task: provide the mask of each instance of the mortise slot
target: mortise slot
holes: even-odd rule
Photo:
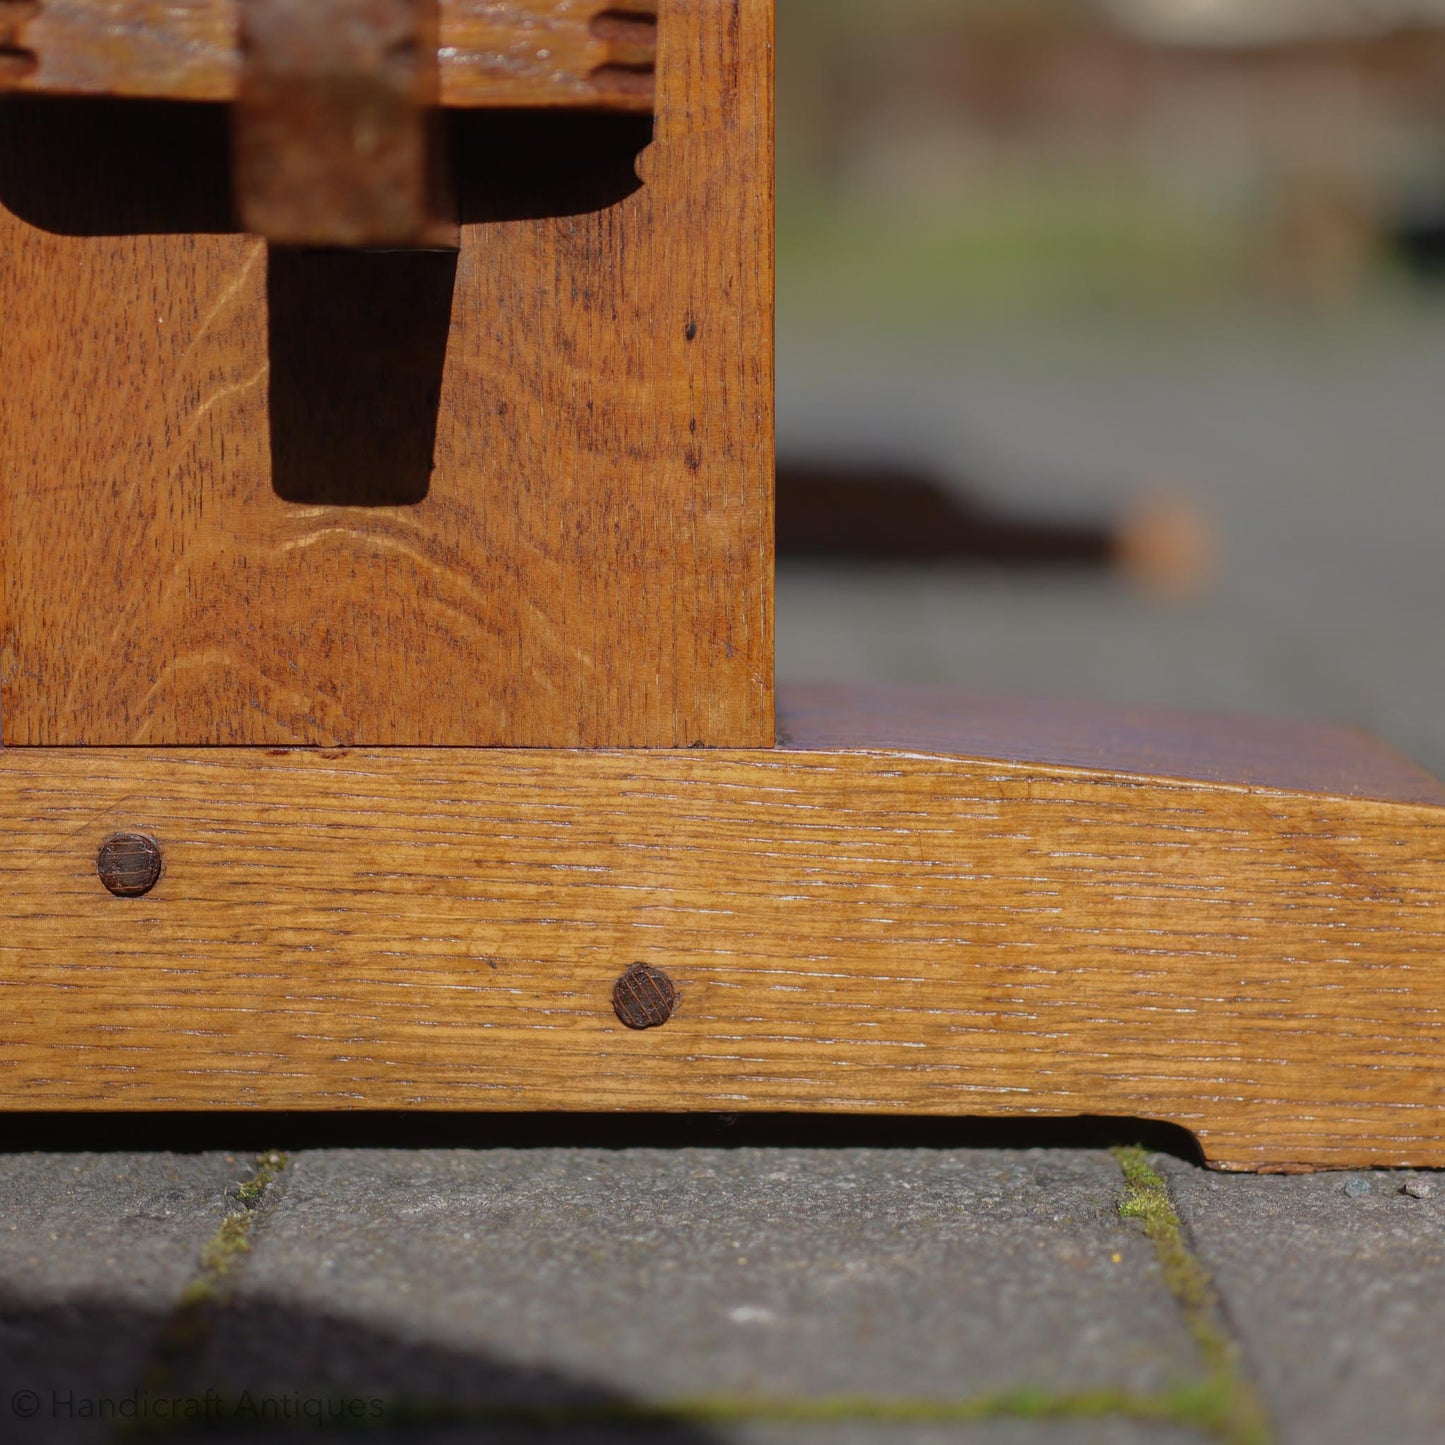
[[[282,499],[300,504],[367,507],[415,505],[426,498],[430,485],[457,264],[455,253],[431,251],[272,250],[268,259],[269,414],[273,488]]]
[[[592,35],[607,44],[607,59],[592,71],[590,78],[599,91],[607,95],[650,97],[654,96],[658,27],[655,9],[644,8],[639,4],[638,8],[617,7],[603,11],[592,20],[590,27]]]

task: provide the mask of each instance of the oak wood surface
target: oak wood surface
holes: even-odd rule
[[[955,689],[792,684],[778,693],[778,741],[781,746],[805,750],[876,749],[1022,761],[1130,774],[1445,807],[1445,784],[1378,739],[1352,729],[1242,714],[1209,714],[1068,700],[962,695]]]
[[[82,95],[217,102],[235,101],[240,90],[239,0],[0,0],[0,88],[52,95]],[[441,103],[449,107],[568,106],[644,113],[652,109],[656,0],[441,0]]]
[[[1193,1129],[1211,1162],[1231,1169],[1445,1164],[1445,807],[949,755],[931,749],[659,751],[0,750],[0,859],[8,885],[0,941],[0,1107],[7,1109],[684,1109],[1145,1116]],[[95,874],[96,846],[118,831],[152,835],[164,851],[165,875],[144,898],[112,898]],[[675,1016],[643,1033],[624,1028],[612,1008],[613,984],[638,961],[665,970],[679,991]]]
[[[166,144],[104,152],[152,165],[150,186],[107,169],[77,189],[76,171],[135,111],[162,136],[171,114],[129,105],[77,137],[43,100],[0,103],[0,564],[3,574],[3,738],[8,744],[767,745],[772,739],[772,277],[771,6],[768,0],[670,0],[663,5],[656,133],[634,117],[469,116],[459,133],[463,228],[459,257],[277,253],[201,214],[168,226],[155,189],[195,162],[183,199],[195,209],[217,179],[204,167],[206,109]]]

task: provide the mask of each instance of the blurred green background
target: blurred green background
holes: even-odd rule
[[[1395,303],[1443,266],[1435,233],[1445,212],[1445,4],[1437,0],[778,0],[779,288],[783,308],[804,318],[846,305],[855,320],[887,316],[893,324],[1067,314],[1142,317],[1274,307],[1323,309]]]
[[[973,691],[1271,713],[1364,726],[1445,774],[1445,432],[1445,0],[778,0],[779,204],[779,673],[783,679],[945,684]],[[951,531],[958,555],[926,566],[878,544],[912,514],[919,553]],[[1097,564],[1062,564],[1052,543],[1067,532],[1100,539]],[[848,554],[821,545],[845,509],[855,520]]]

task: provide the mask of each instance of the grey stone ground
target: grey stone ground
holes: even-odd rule
[[[1229,1304],[1233,1321],[1261,1382],[1297,1439],[1374,1440],[1386,1426],[1392,1439],[1445,1440],[1445,1382],[1442,1378],[1441,1326],[1445,1311],[1445,1177],[1383,1173],[1284,1178],[1223,1179],[1180,1164],[1166,1167],[1183,1217]],[[1402,1191],[1412,1182],[1429,1186],[1429,1197],[1419,1200]]]
[[[10,1438],[12,1423],[26,1420],[30,1391],[38,1404],[34,1422],[15,1426],[37,1440],[103,1436],[73,1418],[54,1419],[53,1400],[64,1418],[70,1395],[109,1397],[126,1393],[145,1375],[158,1325],[171,1311],[197,1269],[200,1254],[228,1211],[227,1186],[246,1174],[245,1156],[107,1153],[103,1154],[0,1154],[0,1438]]]
[[[678,1410],[645,1428],[629,1411],[699,1396],[805,1401],[856,1395],[912,1408],[1017,1390],[1125,1392],[1136,1403],[1203,1377],[1202,1361],[1141,1227],[1117,1214],[1125,1185],[1117,1161],[1093,1139],[948,1132],[786,1138],[746,1124],[661,1148],[645,1127],[605,1148],[585,1133],[527,1148],[458,1122],[447,1137],[329,1137],[316,1123],[279,1121],[272,1144],[298,1148],[256,1209],[239,1213],[238,1188],[251,1172],[240,1125],[220,1122],[173,1154],[151,1128],[142,1153],[99,1152],[124,1140],[52,1138],[34,1122],[0,1164],[0,1440],[128,1439],[123,1423],[86,1424],[84,1402],[147,1386],[160,1397],[202,1398],[208,1389],[263,1399],[412,1397],[366,1438],[433,1441],[539,1439],[535,1430],[446,1415],[448,1401],[570,1402],[599,1412],[540,1438],[604,1442],[643,1437],[683,1445],[1139,1445],[1210,1438],[1208,1431],[1127,1417],[919,1421],[738,1419]],[[1104,577],[785,570],[779,590],[781,672],[796,677],[952,682],[974,688],[1266,711],[1370,726],[1437,770],[1445,769],[1445,569],[1442,565],[1445,324],[1418,322],[1197,337],[1170,345],[1072,337],[958,346],[786,344],[782,355],[784,448],[922,456],[986,479],[1020,509],[1111,508],[1139,484],[1164,479],[1191,490],[1218,521],[1226,560],[1221,586],[1192,609],[1160,609]],[[1180,1158],[1159,1158],[1195,1256],[1213,1273],[1244,1378],[1262,1389],[1276,1441],[1313,1445],[1445,1441],[1445,1177],[1385,1174],[1266,1180],[1213,1176]],[[219,1290],[202,1253],[228,1212],[249,1224],[251,1247]],[[272,1432],[244,1424],[225,1438],[246,1441]]]
[[[578,1380],[605,1381],[626,1396],[901,1394],[930,1399],[1043,1378],[1069,1389],[1113,1379],[1135,1390],[1159,1389],[1189,1364],[1189,1341],[1164,1294],[1153,1287],[1153,1252],[1110,1208],[1120,1176],[1108,1154],[1062,1150],[1039,1154],[746,1149],[683,1151],[334,1151],[302,1155],[238,1299],[243,1309],[270,1310],[283,1322],[316,1299],[400,1338],[426,1340],[463,1362],[491,1356],[522,1372],[559,1370]],[[407,1377],[384,1352],[354,1355],[325,1334],[280,1324],[292,1337],[285,1351],[245,1326],[221,1329],[211,1369],[234,1368],[241,1383],[294,1385],[313,1379],[405,1389]],[[472,1368],[464,1362],[447,1391],[463,1390]],[[385,1207],[358,1214],[356,1200],[384,1201]]]

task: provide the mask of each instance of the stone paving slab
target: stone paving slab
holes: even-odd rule
[[[190,1156],[171,1154],[0,1154],[0,1438],[25,1442],[103,1437],[112,1427],[86,1420],[87,1401],[128,1395],[143,1373],[157,1333],[196,1268],[203,1248],[227,1211],[226,1187],[246,1174],[245,1161],[219,1152]]]
[[[822,1426],[787,1425],[710,1427],[705,1430],[687,1426],[665,1427],[641,1435],[636,1431],[603,1431],[566,1429],[566,1445],[686,1445],[1202,1445],[1208,1438],[1192,1431],[1116,1420],[1085,1422],[994,1422],[956,1426],[897,1426],[830,1424]],[[513,1433],[488,1430],[483,1437],[472,1425],[406,1431],[393,1437],[410,1445],[553,1445],[559,1437],[530,1430]],[[226,1445],[260,1445],[276,1436],[226,1433]],[[384,1433],[361,1438],[387,1441]],[[176,1445],[191,1445],[193,1437]]]
[[[1104,1385],[1149,1392],[1198,1374],[1192,1345],[1163,1286],[1148,1242],[1115,1214],[1123,1180],[1106,1151],[737,1150],[318,1151],[297,1157],[257,1237],[233,1306],[221,1320],[199,1378],[222,1387],[521,1401],[617,1399],[648,1403],[700,1396],[954,1398],[1030,1384],[1058,1391]]]
[[[1203,1437],[1189,1430],[1117,1420],[1082,1422],[1002,1421],[958,1426],[832,1425],[824,1427],[777,1426],[733,1428],[725,1435],[727,1445],[1199,1445]]]
[[[322,1150],[298,1155],[260,1209],[232,1299],[212,1315],[169,1392],[410,1399],[419,1412],[401,1429],[369,1432],[368,1439],[534,1443],[539,1435],[427,1419],[457,1399],[619,1408],[697,1397],[962,1399],[1028,1384],[1059,1391],[1106,1384],[1147,1393],[1198,1376],[1198,1363],[1144,1239],[1117,1215],[1119,1165],[1100,1149],[529,1149]],[[1168,1156],[1154,1156],[1275,1418],[1280,1445],[1445,1439],[1445,1374],[1438,1365],[1445,1314],[1445,1175],[1377,1172],[1284,1178],[1215,1175]],[[40,1414],[3,1438],[44,1441],[115,1437],[113,1424],[90,1427],[56,1399],[122,1398],[145,1382],[164,1320],[172,1317],[249,1165],[245,1155],[0,1155],[0,1407],[11,1424],[20,1391],[35,1390]],[[1111,1420],[1006,1420],[958,1425],[706,1423],[678,1420],[647,1432],[666,1445],[1139,1445],[1205,1438],[1188,1430]],[[564,1428],[569,1443],[607,1445],[637,1437],[635,1428]],[[230,1426],[227,1440],[275,1438]]]
[[[1104,1420],[1087,1422],[1035,1421],[1005,1421],[957,1426],[831,1425],[824,1427],[776,1426],[733,1428],[724,1436],[728,1445],[1200,1445],[1202,1437],[1192,1431],[1120,1420]]]
[[[1393,1445],[1436,1445],[1445,1438],[1445,1173],[1366,1173],[1279,1177],[1221,1177],[1163,1157],[1159,1161],[1198,1255],[1212,1272],[1246,1359],[1273,1411],[1283,1445],[1356,1445],[1388,1440]],[[1430,1191],[1423,1200],[1403,1192],[1407,1185]]]
[[[773,1445],[1202,1445],[1209,1438],[1190,1430],[1116,1420],[1084,1422],[994,1422],[957,1426],[801,1425],[739,1426],[699,1428],[685,1425],[650,1427],[645,1434],[634,1430],[598,1430],[567,1427],[565,1432],[511,1431],[488,1428],[483,1434],[475,1424],[369,1431],[352,1438],[375,1442],[404,1441],[406,1445],[554,1445],[561,1438],[569,1445]],[[176,1445],[194,1445],[205,1439],[225,1440],[226,1445],[269,1445],[277,1439],[276,1432],[227,1429],[224,1435],[207,1435],[203,1432],[179,1432],[173,1438]]]

